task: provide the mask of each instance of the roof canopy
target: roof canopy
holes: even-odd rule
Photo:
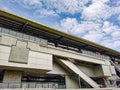
[[[98,51],[102,53],[100,54],[104,54],[109,56],[119,58],[120,60],[120,52],[114,50],[100,45],[89,41],[72,35],[62,32],[46,26],[38,23],[34,21],[30,20],[24,18],[7,12],[2,10],[0,10],[0,27],[8,28],[16,31],[24,33],[38,37],[40,37],[48,40],[48,42],[52,42],[53,43],[58,44],[58,43],[63,45],[70,46],[75,48],[89,50],[94,52]]]

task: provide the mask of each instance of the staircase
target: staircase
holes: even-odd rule
[[[73,71],[73,72],[77,74],[86,82],[91,86],[94,88],[99,88],[99,85],[93,80],[84,73],[74,64],[70,61],[68,60],[59,59],[59,61],[63,63],[65,66],[66,64],[66,68],[67,67]]]

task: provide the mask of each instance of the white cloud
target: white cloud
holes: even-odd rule
[[[57,5],[54,7],[57,9],[58,13],[62,13],[60,12],[65,13],[67,13],[74,14],[79,12],[79,14],[82,10],[85,4],[88,3],[88,0],[57,0]]]
[[[120,21],[120,14],[117,19]]]
[[[36,14],[40,14],[42,16],[49,17],[49,15],[52,16],[52,15],[54,16],[58,15],[57,16],[62,13],[67,14],[71,14],[73,15],[77,13],[82,14],[82,17],[79,18],[83,18],[85,20],[95,20],[99,21],[108,19],[109,18],[113,15],[118,14],[120,13],[120,6],[115,7],[111,7],[106,3],[110,2],[109,0],[12,0],[18,2],[21,6],[27,9],[28,9],[32,10],[31,9],[35,10],[35,12],[40,12]],[[89,7],[84,6],[90,2],[90,1],[93,3],[88,6]]]
[[[26,9],[32,9],[41,8],[42,6],[41,0],[11,0],[11,2],[16,2]]]
[[[44,17],[49,16],[50,17],[51,16],[56,17],[60,16],[53,10],[41,9],[43,10],[36,10],[36,13],[35,11],[34,15],[38,14],[39,17]]]
[[[92,0],[93,3],[96,2],[108,3],[110,0]]]
[[[108,19],[112,16],[118,14],[120,14],[120,5],[115,6],[111,6],[111,5],[107,3],[110,3],[110,0],[92,0],[92,4],[91,4],[87,7],[83,8],[82,17],[84,20],[94,20],[98,21],[102,20],[103,21]],[[116,0],[116,5],[117,3],[118,2],[119,4],[119,1],[117,1]]]
[[[74,18],[68,18],[61,20],[61,25],[62,29],[60,29],[68,33],[72,34],[76,34],[75,30],[77,30],[75,29],[79,27],[78,21]],[[78,31],[82,33],[80,30]]]
[[[116,2],[116,6],[120,6],[120,0],[119,0],[114,1]]]
[[[55,13],[58,13],[56,14],[61,13],[67,13],[71,14],[80,13],[82,10],[85,4],[86,4],[90,1],[88,0],[14,0],[23,6],[24,7],[28,9],[31,8],[29,9],[34,8],[35,8],[40,11],[41,9],[43,12],[44,9],[51,10],[51,9],[55,11]]]
[[[111,23],[107,21],[106,20],[103,24],[102,31],[107,34],[110,34],[115,37],[115,36],[116,35],[119,35],[115,33],[119,33],[120,32],[120,28],[118,26]],[[116,37],[119,37],[117,36]]]
[[[89,31],[89,33],[85,34],[83,37],[83,38],[91,41],[94,42],[98,43],[103,39],[104,35],[103,33],[96,31]]]
[[[116,6],[118,7],[113,7],[111,11],[112,15],[119,14],[120,16],[120,6]]]
[[[89,21],[89,22],[82,21],[84,22],[78,22],[76,18],[68,18],[61,20],[61,26],[62,28],[60,29],[70,34],[77,35],[81,36],[89,31],[91,31],[95,30],[99,31],[99,29],[101,25],[101,24],[94,23]]]
[[[116,41],[115,41],[113,45],[113,48],[120,48],[120,40]]]
[[[119,39],[120,41],[120,29],[118,30],[117,30],[111,34],[112,37],[116,39]]]
[[[82,18],[84,18],[86,20],[97,20],[101,19],[105,20],[111,16],[111,7],[110,7],[104,3],[102,1],[104,0],[101,1],[99,0],[95,1],[88,7],[85,7],[82,13]]]
[[[113,30],[117,27],[113,26],[113,24],[107,21],[106,21],[104,22],[103,23],[103,27],[102,28],[103,32],[107,33],[105,34],[110,34],[111,33],[115,31]]]
[[[41,5],[41,4],[40,0],[23,0],[24,4],[33,5]]]
[[[101,44],[107,47],[111,48],[115,50],[120,51],[120,40],[114,41],[110,40],[106,40],[102,42],[105,42]]]
[[[94,42],[98,42],[103,38],[104,34],[102,34],[101,30],[100,32],[101,28],[100,30],[101,24],[92,22],[91,21],[87,21],[79,22],[74,18],[67,18],[65,20],[64,18],[61,22],[61,24],[62,30],[63,30],[68,33],[71,34],[76,35],[80,37],[82,37],[86,39]]]

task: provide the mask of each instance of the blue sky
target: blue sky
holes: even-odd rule
[[[38,22],[39,23],[46,25],[64,32],[83,38],[102,45],[113,49],[119,51],[120,51],[120,0],[0,0],[0,8],[15,14],[22,16],[26,18],[31,19]]]

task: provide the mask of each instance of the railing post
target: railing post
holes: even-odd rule
[[[9,88],[9,84],[8,82],[8,87],[6,88]]]
[[[81,83],[79,74],[77,74],[78,80],[79,88],[81,88]]]

